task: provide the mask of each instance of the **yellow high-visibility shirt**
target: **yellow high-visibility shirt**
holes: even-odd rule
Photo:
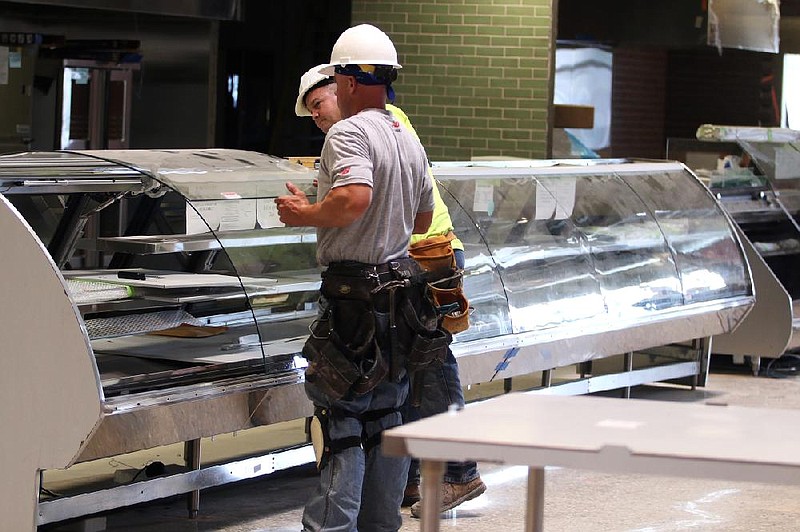
[[[416,242],[435,235],[444,235],[453,230],[453,225],[450,217],[448,208],[442,199],[438,189],[438,184],[434,178],[430,168],[428,168],[428,173],[433,184],[434,205],[433,218],[427,233],[423,234],[416,234],[412,235],[410,243],[412,244]],[[396,119],[419,140],[419,138],[412,125],[407,115],[399,108],[387,103],[386,108]],[[463,250],[463,244],[458,238],[454,238],[451,242],[453,249],[458,249]]]

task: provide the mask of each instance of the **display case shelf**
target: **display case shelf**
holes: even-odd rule
[[[176,253],[188,253],[202,251],[214,251],[223,249],[294,244],[316,244],[316,234],[305,228],[274,228],[267,230],[255,229],[247,231],[232,231],[186,235],[155,235],[116,237],[104,237],[93,240],[82,239],[78,244],[78,248],[95,251],[128,253],[140,255]]]

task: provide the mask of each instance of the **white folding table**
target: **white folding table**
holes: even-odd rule
[[[513,393],[470,405],[462,411],[445,413],[386,431],[383,438],[384,452],[391,455],[411,455],[422,460],[422,531],[439,530],[440,487],[446,460],[473,460],[525,465],[529,468],[525,531],[543,531],[544,485],[545,465],[601,471],[791,484],[800,484],[800,410],[743,407],[720,404],[683,403],[584,396],[551,396],[521,393]]]

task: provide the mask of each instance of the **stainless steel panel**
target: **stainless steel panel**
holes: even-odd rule
[[[173,397],[156,403],[147,401],[147,393],[140,402],[135,396],[112,401],[107,405],[106,413],[95,433],[78,458],[79,462],[97,459],[184,441],[242,430],[260,425],[302,418],[313,414],[313,407],[305,395],[302,383],[295,377],[293,383],[281,382],[271,378],[263,377],[259,380],[228,387],[225,383],[198,385],[186,388],[187,397]],[[216,389],[212,392],[207,391],[208,387]]]
[[[267,475],[291,467],[308,463],[314,460],[313,449],[309,445],[275,452],[266,455],[173,475],[167,477],[149,480],[65,498],[41,502],[38,506],[37,524],[42,525],[72,518],[181,494],[194,490],[207,488],[241,480]]]
[[[737,231],[747,255],[753,274],[757,298],[753,308],[735,330],[713,337],[713,353],[749,356],[755,358],[767,357],[772,358],[780,357],[786,349],[791,347],[793,315],[793,306],[790,296],[769,269],[763,258],[759,255],[742,230],[737,227]]]
[[[703,338],[731,330],[743,319],[752,304],[752,298],[745,297],[732,300],[723,305],[716,303],[702,303],[692,307],[666,312],[648,319],[618,320],[588,320],[570,323],[568,327],[551,328],[525,333],[453,343],[452,349],[458,360],[461,380],[464,385],[491,381],[535,372],[694,338]]]

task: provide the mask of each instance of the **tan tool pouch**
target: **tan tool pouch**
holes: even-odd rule
[[[445,274],[449,270],[455,270],[456,266],[454,253],[450,243],[456,236],[450,231],[447,235],[438,235],[430,237],[412,244],[409,248],[409,255],[416,260],[425,271],[435,274]]]
[[[469,326],[469,313],[470,309],[468,301],[463,292],[463,275],[460,271],[448,277],[429,283],[430,294],[438,313],[442,316],[442,327],[453,334],[467,330]]]

